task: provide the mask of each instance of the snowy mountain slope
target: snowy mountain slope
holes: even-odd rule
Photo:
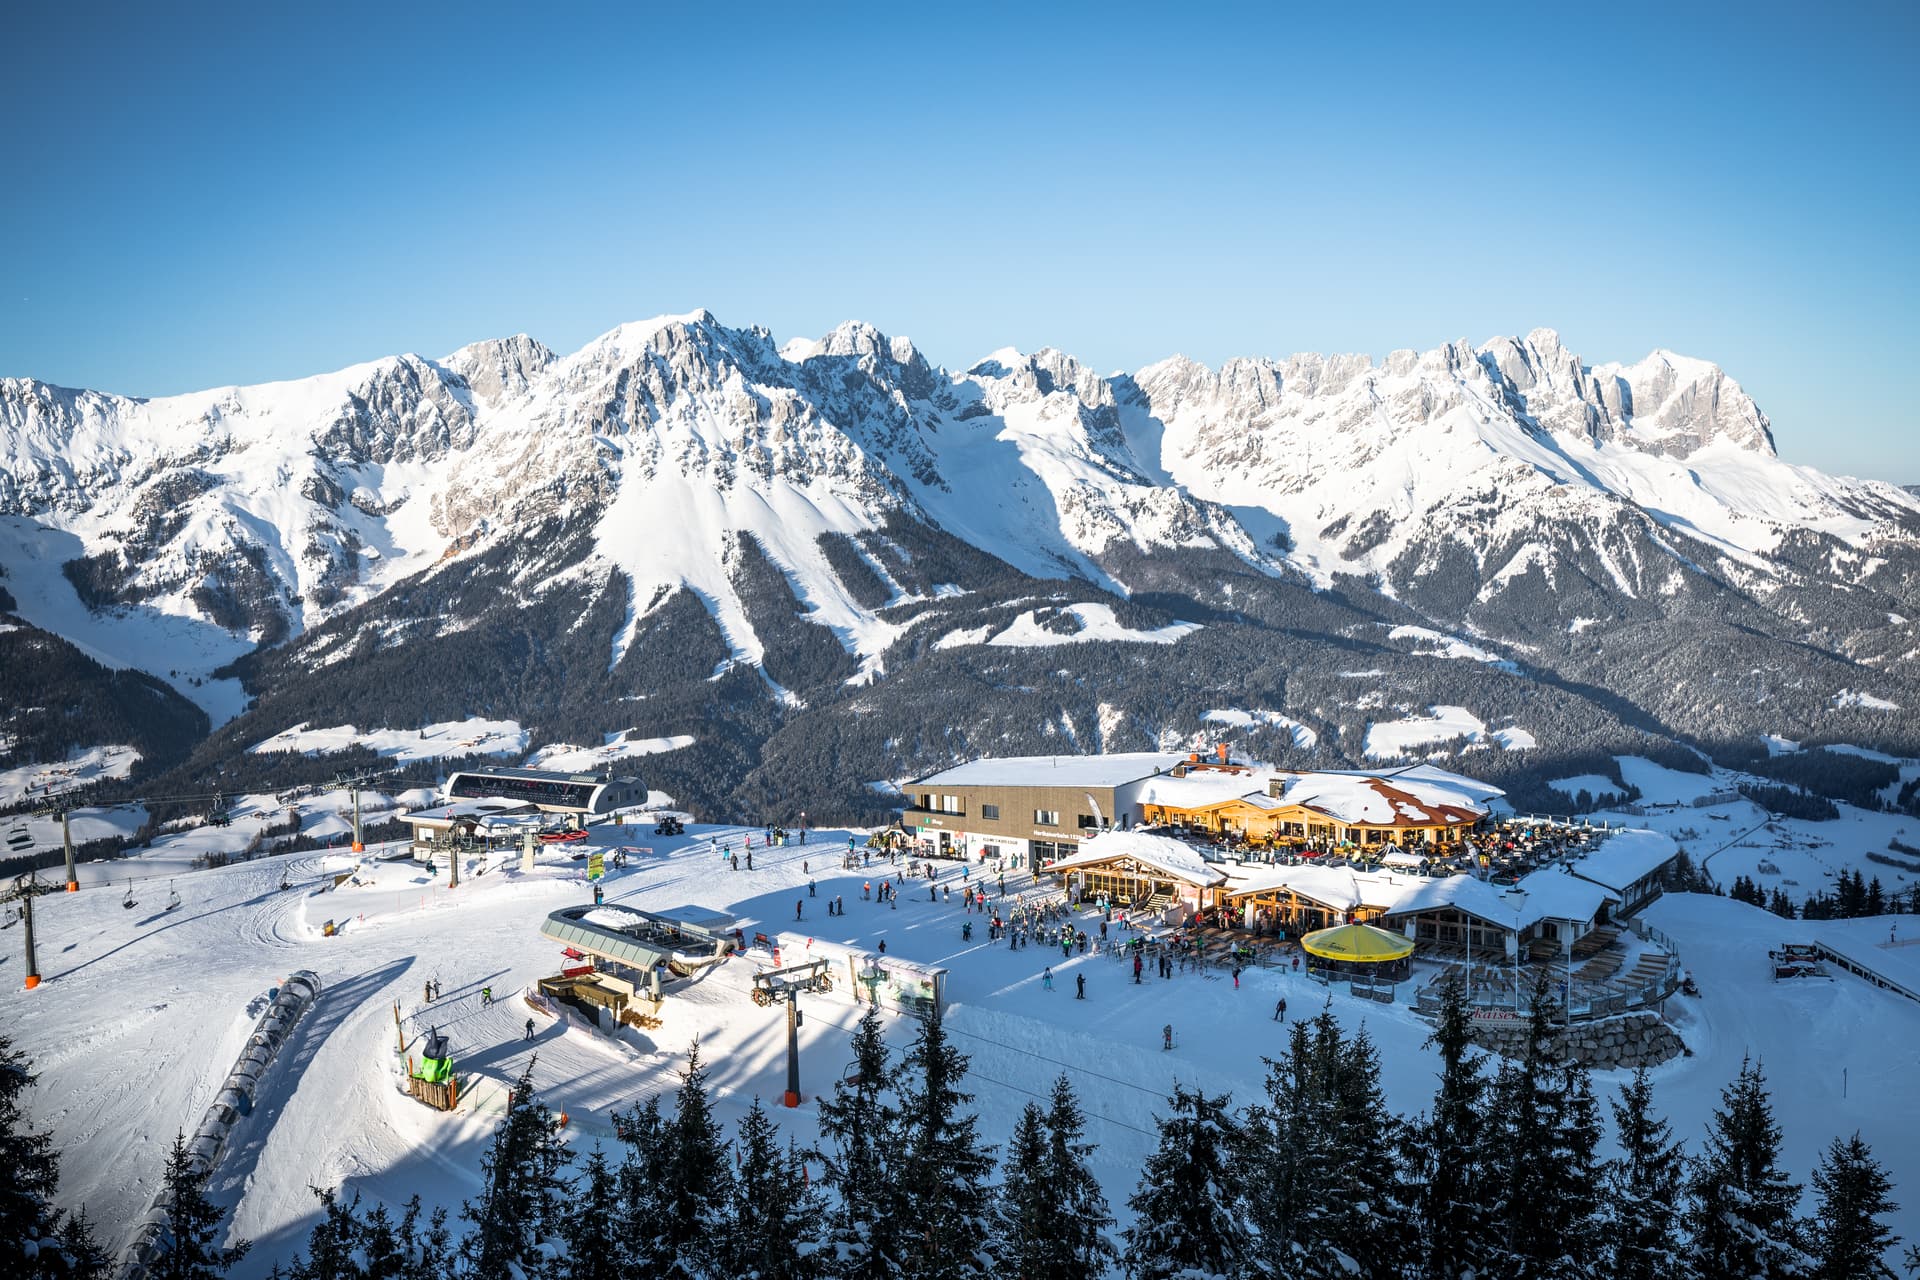
[[[1111,636],[1074,652],[1138,650],[1130,634],[1178,637],[1146,682],[1163,692],[1198,645],[1261,671],[1362,669],[1397,627],[1452,637],[1496,669],[1471,676],[1421,659],[1430,687],[1393,690],[1396,705],[1469,705],[1489,678],[1540,692],[1548,680],[1637,733],[1699,734],[1739,706],[1773,698],[1767,726],[1799,733],[1844,690],[1920,706],[1920,501],[1894,487],[1831,477],[1777,459],[1764,414],[1717,366],[1659,351],[1632,365],[1586,366],[1549,331],[1413,354],[1232,360],[1216,371],[1177,357],[1129,375],[1101,376],[1059,350],[999,351],[957,372],[863,323],[790,343],[698,312],[624,325],[563,356],[523,336],[475,344],[441,359],[397,356],[310,379],[146,401],[0,380],[0,566],[14,570],[20,614],[121,664],[154,670],[225,721],[257,699],[261,718],[220,750],[239,749],[301,723],[423,723],[485,713],[578,737],[549,718],[589,697],[656,699],[649,735],[693,732],[685,717],[760,725],[854,696],[836,691],[910,675],[889,703],[927,705],[925,680],[966,678],[994,689],[1035,687],[1005,647],[936,644],[945,635],[1004,632],[1038,598],[1054,609],[1124,609]],[[1069,696],[1028,718],[1084,739],[1089,722],[1182,739],[1194,721],[1150,710],[1146,690],[1071,710]],[[1293,703],[1276,683],[1261,704],[1322,728],[1322,750],[1359,755],[1364,731],[1332,707]],[[1753,676],[1700,678],[1704,655],[1738,654]],[[974,729],[1008,722],[976,698]]]

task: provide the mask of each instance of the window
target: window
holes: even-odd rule
[[[995,804],[984,804],[980,805],[980,817],[986,821],[998,821],[1000,817],[999,807]]]
[[[1042,827],[1055,827],[1059,825],[1059,811],[1043,810],[1035,810],[1034,819],[1036,825]]]
[[[945,795],[941,797],[942,802],[941,807],[942,812],[953,814],[958,814],[962,812],[960,797],[952,795]]]
[[[1077,819],[1078,828],[1082,830],[1097,829],[1100,821],[1093,815],[1087,814],[1078,814]]]

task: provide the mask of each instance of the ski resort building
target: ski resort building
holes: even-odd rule
[[[450,803],[461,800],[496,799],[515,801],[548,813],[588,816],[607,814],[617,809],[645,805],[649,792],[640,777],[555,772],[542,770],[488,766],[454,773],[443,787],[443,799]]]
[[[1146,826],[1274,847],[1353,845],[1421,849],[1454,841],[1483,821],[1500,789],[1425,764],[1373,772],[1297,772],[1233,760],[1223,744],[1213,755],[1152,753],[997,758],[970,762],[911,782],[902,821],[939,856],[1012,856],[1035,868],[1072,855],[1084,842],[1104,832]]]

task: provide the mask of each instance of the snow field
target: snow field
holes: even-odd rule
[[[338,753],[360,745],[403,764],[454,756],[482,755],[517,756],[526,752],[529,736],[516,721],[472,718],[426,725],[416,730],[384,728],[362,731],[352,725],[318,728],[302,723],[249,747],[251,753],[293,752],[311,756]]]

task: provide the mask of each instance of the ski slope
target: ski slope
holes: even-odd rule
[[[610,1112],[672,1086],[689,1044],[699,1036],[722,1118],[736,1121],[754,1096],[774,1101],[784,1087],[784,1016],[748,1000],[756,958],[739,957],[670,988],[660,1028],[616,1042],[530,1011],[517,994],[562,965],[558,947],[537,932],[548,911],[587,900],[579,846],[558,846],[530,874],[468,862],[454,891],[408,862],[357,862],[337,854],[283,856],[193,873],[167,852],[127,859],[102,870],[132,883],[136,905],[126,909],[120,882],[38,900],[40,989],[24,992],[18,931],[0,934],[0,1020],[42,1073],[28,1105],[64,1151],[62,1201],[87,1206],[118,1246],[144,1209],[175,1131],[192,1130],[230,1066],[268,990],[296,968],[316,970],[326,988],[273,1067],[253,1114],[240,1121],[212,1187],[254,1249],[236,1275],[249,1280],[302,1249],[315,1215],[309,1184],[339,1183],[393,1203],[413,1195],[454,1208],[477,1188],[477,1168],[509,1082],[536,1054],[535,1082],[582,1147],[611,1139]],[[959,900],[928,902],[925,882],[909,882],[892,908],[859,897],[886,869],[838,870],[846,832],[818,832],[807,846],[755,851],[756,869],[733,871],[715,843],[737,851],[747,827],[694,827],[683,837],[655,838],[647,825],[595,828],[590,845],[638,850],[607,882],[608,903],[666,910],[692,904],[732,914],[746,932],[780,933],[792,958],[888,944],[888,955],[950,968],[950,1029],[972,1061],[971,1087],[987,1139],[1003,1144],[1022,1106],[1064,1071],[1079,1085],[1099,1152],[1094,1165],[1119,1213],[1153,1141],[1152,1118],[1175,1079],[1252,1101],[1286,1032],[1270,1015],[1281,995],[1296,1018],[1330,1005],[1349,1028],[1365,1022],[1380,1047],[1389,1102],[1407,1116],[1429,1107],[1438,1065],[1409,1009],[1356,1000],[1289,972],[1248,970],[1238,991],[1224,974],[1131,983],[1120,962],[987,943],[984,928],[963,944]],[[1658,1105],[1695,1142],[1720,1091],[1747,1052],[1764,1059],[1794,1175],[1803,1178],[1830,1137],[1860,1128],[1898,1180],[1898,1231],[1920,1235],[1920,1120],[1901,1086],[1920,1062],[1920,1005],[1846,976],[1793,987],[1771,983],[1765,950],[1810,928],[1722,899],[1679,896],[1656,903],[1649,918],[1677,939],[1703,995],[1673,1002],[1672,1016],[1694,1053],[1657,1069]],[[830,995],[805,997],[801,1108],[775,1111],[784,1131],[805,1142],[815,1135],[814,1095],[840,1077],[857,1011],[843,981]],[[458,1113],[434,1114],[397,1092],[395,1003],[410,1045],[432,1026],[449,1033],[469,1085]],[[892,1044],[904,1048],[914,1024],[889,1014]],[[443,983],[444,999],[423,1006],[426,981]],[[1609,1096],[1625,1075],[1602,1072],[1597,1087]],[[845,898],[846,916],[826,917],[829,894]],[[1161,1026],[1172,1023],[1177,1048],[1161,1050]],[[1039,972],[1052,962],[1057,990],[1043,990]],[[1076,975],[1088,976],[1088,1000],[1073,999]],[[170,882],[184,901],[162,911]]]

